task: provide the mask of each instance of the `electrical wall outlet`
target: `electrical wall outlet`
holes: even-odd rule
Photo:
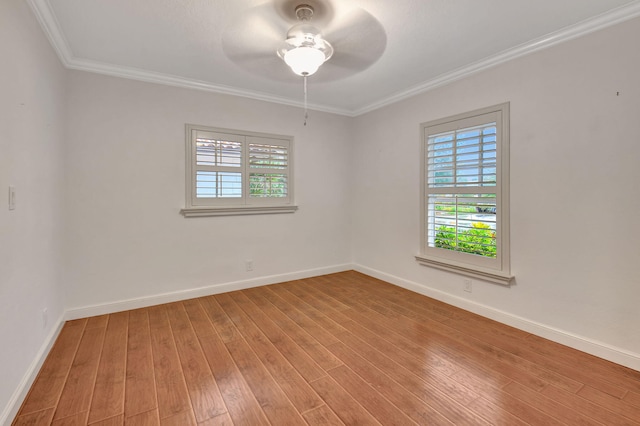
[[[254,264],[253,266],[253,260],[245,260],[245,269],[247,272],[252,271],[253,271]]]
[[[467,292],[471,293],[472,291],[472,280],[468,279],[463,280],[464,286],[463,288],[465,292]]]

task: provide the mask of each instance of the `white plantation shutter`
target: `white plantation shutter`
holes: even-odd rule
[[[288,194],[289,149],[287,141],[270,140],[251,138],[248,143],[249,157],[249,175],[250,197],[255,198],[286,198]]]
[[[508,165],[508,117],[508,103],[498,106],[422,125],[423,133],[423,210],[422,221],[423,239],[422,250],[423,254],[478,267],[500,270],[508,270],[508,206],[504,204],[508,194]]]
[[[196,174],[195,197],[201,199],[241,198],[242,194],[242,143],[237,136],[198,131],[195,136],[195,154]]]
[[[252,214],[256,212],[292,212],[294,207],[273,210],[278,206],[291,206],[291,176],[292,140],[288,137],[266,135],[249,132],[245,133],[197,126],[187,125],[187,183],[188,189],[187,208],[182,210],[185,216],[192,213],[190,209],[207,208],[207,212],[212,212],[211,207],[219,207],[233,214]],[[262,211],[260,206],[266,206],[267,211]]]

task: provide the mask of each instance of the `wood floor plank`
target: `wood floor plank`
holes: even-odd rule
[[[640,422],[640,407],[630,404],[625,401],[610,395],[607,393],[594,388],[590,386],[584,386],[578,393],[578,395],[586,399],[599,405],[609,407],[619,414],[635,422]]]
[[[194,328],[211,370],[214,376],[230,416],[236,425],[267,425],[268,421],[256,399],[236,365],[219,335],[213,330],[213,324],[209,323],[207,328],[207,316],[202,307],[199,303],[185,303],[185,308]]]
[[[463,321],[453,320],[449,320],[444,323],[450,326],[457,331],[461,331],[466,335],[473,333],[482,344],[477,346],[481,349],[488,352],[494,353],[503,360],[526,371],[530,372],[544,381],[572,392],[576,392],[583,386],[583,382],[570,378],[565,375],[567,368],[560,366],[555,362],[537,354],[523,349],[519,342],[505,342],[504,339],[492,335],[491,331],[479,328],[475,328]]]
[[[197,426],[233,426],[234,424],[231,418],[228,413],[224,413],[213,418],[207,420],[203,422],[199,422]]]
[[[513,382],[503,388],[505,392],[526,403],[544,412],[551,412],[553,417],[566,424],[572,425],[576,424],[583,425],[602,425],[602,423],[580,412],[569,408],[563,405],[559,402],[547,397],[543,394],[532,390],[516,382]]]
[[[442,425],[459,424],[468,424],[481,425],[487,423],[450,399],[449,404],[441,406],[439,411],[394,380],[399,378],[395,375],[389,375],[377,368],[378,363],[368,361],[351,350],[343,343],[336,343],[329,348],[345,363],[344,368],[348,368],[362,378],[363,383],[355,383],[352,387],[346,386],[343,381],[338,379],[336,372],[342,372],[341,376],[345,378],[344,369],[338,368],[330,371],[330,375],[346,390],[353,394],[361,394],[363,389],[357,389],[365,383],[372,387],[382,396],[418,424]],[[399,365],[391,371],[386,370],[392,374],[402,370]],[[369,409],[377,419],[382,419],[376,413]],[[367,409],[367,404],[360,402]],[[434,400],[429,397],[430,402]],[[427,388],[422,389],[428,392]]]
[[[182,368],[187,385],[194,414],[197,422],[202,422],[227,412],[227,410],[220,392],[185,310],[181,303],[172,303],[167,306],[168,313]]]
[[[237,367],[226,347],[219,337],[210,335],[201,338],[201,344],[206,353],[209,364],[214,372],[216,379],[230,416],[235,424],[240,425],[264,425],[268,424],[267,418],[242,374]]]
[[[249,299],[246,293],[251,291],[238,292],[231,293],[231,297],[235,302],[257,326],[277,349],[286,359],[307,381],[311,381],[326,375],[326,373],[295,341],[291,336],[280,328],[277,324],[272,321],[271,317],[277,309],[273,308],[264,313],[254,302]]]
[[[95,327],[85,330],[82,337],[63,390],[59,400],[54,418],[56,420],[74,416],[80,413],[88,413],[90,406],[100,357],[103,346],[104,337],[106,329],[106,320],[104,323],[105,327]]]
[[[328,338],[325,334],[323,344],[328,345],[336,342],[336,335],[344,331],[340,319],[343,318],[338,311],[332,311],[328,306],[324,311],[323,309],[326,305],[307,291],[297,287],[292,287],[285,284],[272,287],[273,291],[284,299],[295,305],[296,307],[321,328],[332,337]],[[344,316],[345,321],[350,320]],[[339,323],[333,320],[338,319]]]
[[[480,368],[464,368],[449,377],[452,379],[464,386],[464,387],[473,391],[475,395],[482,395],[486,392],[494,392],[501,389],[513,381],[507,377],[500,374],[494,371]]]
[[[423,343],[427,341],[431,343],[430,336],[416,330],[415,324],[403,321],[403,326],[411,326],[411,329],[402,329],[402,333],[389,333],[389,328],[397,329],[401,327],[392,324],[390,319],[373,311],[358,312],[351,309],[339,312],[359,325],[363,325],[370,330],[370,338],[376,340],[376,346],[387,346],[385,350],[397,352],[396,356],[413,369],[427,373],[436,369],[444,375],[454,374],[460,367],[435,350],[428,350]],[[345,298],[335,295],[346,303],[350,303]],[[352,308],[359,309],[355,303]],[[376,336],[384,336],[383,338]]]
[[[160,424],[159,413],[157,409],[154,409],[149,411],[140,413],[132,416],[125,418],[125,426],[159,426]]]
[[[65,323],[62,329],[30,390],[28,395],[18,414],[22,415],[37,412],[50,408],[55,407],[63,390],[67,377],[75,356],[86,325],[86,319]]]
[[[157,307],[149,308],[149,316],[152,348],[159,413],[160,421],[191,409],[191,405],[186,386],[184,376],[168,319],[165,304]]]
[[[295,425],[295,421],[301,422],[302,420],[292,403],[273,378],[248,344],[242,339],[236,339],[226,343],[228,349],[235,362],[270,422],[277,425],[290,423]]]
[[[255,304],[288,336],[322,369],[326,371],[341,365],[341,361],[334,356],[317,340],[299,324],[284,313],[280,308],[283,308],[297,319],[308,326],[310,322],[301,314],[296,315],[295,310],[284,301],[271,292],[261,288],[256,288],[242,292]],[[317,331],[317,326],[314,322],[314,327],[313,331]]]
[[[264,287],[264,291],[260,293],[266,300],[268,300],[277,307],[294,322],[306,331],[320,343],[326,346],[337,342],[338,340],[333,335],[314,319],[314,313],[309,311],[312,307],[307,305],[298,298],[283,287],[276,285]]]
[[[330,376],[382,424],[389,425],[403,425],[418,424],[413,421],[397,407],[390,402],[379,392],[378,392],[364,380],[345,365],[336,368],[330,371]]]
[[[337,384],[333,378],[327,376],[312,382],[311,385],[319,395],[321,395],[327,405],[340,419],[345,425],[364,426],[382,424],[370,413],[347,391]]]
[[[128,311],[109,315],[104,342],[95,384],[91,407],[89,413],[89,423],[95,423],[124,413],[124,404],[126,369],[127,335],[129,315]]]
[[[197,424],[193,413],[190,409],[189,410],[177,413],[165,418],[161,418],[160,423],[163,426],[196,426]]]
[[[362,274],[356,273],[357,275],[349,279],[341,280],[339,277],[330,281],[337,283],[346,283],[346,285],[357,285],[359,289],[363,289],[370,294],[376,295],[387,301],[392,305],[398,306],[415,310],[431,320],[441,322],[451,318],[457,317],[461,311],[457,309],[436,300],[424,297],[416,300],[414,292],[374,279],[375,285],[372,285],[372,281]],[[326,283],[328,278],[321,280]]]
[[[309,425],[320,426],[340,426],[344,424],[336,414],[328,407],[328,406],[325,405],[309,411],[303,414],[304,419]]]
[[[200,299],[192,299],[184,301],[182,303],[188,316],[195,333],[199,338],[214,334],[217,335],[217,332],[203,308],[201,302],[204,298]]]
[[[546,396],[557,402],[574,410],[582,413],[605,425],[638,426],[640,422],[633,421],[595,402],[590,401],[577,395],[550,385],[541,392]]]
[[[151,338],[148,314],[146,309],[130,311],[128,334],[124,409],[126,418],[157,409],[157,401]]]
[[[87,320],[86,329],[99,328],[106,328],[109,316],[108,314],[104,314],[106,315],[101,315],[87,318]]]
[[[225,343],[242,337],[236,327],[217,301],[214,296],[200,298],[200,302],[219,336]]]
[[[124,415],[123,414],[95,422],[90,422],[89,425],[92,426],[120,426],[124,424]]]
[[[84,411],[86,412],[77,413],[73,415],[61,418],[56,419],[50,424],[53,426],[83,426],[87,425],[87,421],[88,411]]]
[[[483,398],[478,398],[468,405],[469,408],[494,425],[501,426],[524,426],[530,424],[502,408]]]
[[[343,344],[360,356],[388,375],[441,413],[446,414],[449,409],[448,405],[452,400],[459,405],[465,406],[479,397],[480,393],[476,392],[471,388],[452,379],[437,373],[419,374],[396,360],[393,352],[386,354],[356,335],[346,332],[339,336]],[[338,346],[329,346],[333,350],[337,350]],[[452,411],[455,411],[455,403]],[[455,415],[448,417],[459,417]]]
[[[640,393],[632,392],[628,392],[626,396],[622,399],[628,403],[635,406],[640,407]]]
[[[299,412],[304,412],[322,405],[322,401],[296,369],[287,360],[262,332],[259,327],[255,324],[233,300],[229,293],[214,296],[239,330],[246,338],[252,349]]]
[[[34,426],[47,425],[51,423],[53,419],[55,408],[51,408],[18,416],[11,425],[13,426]]]

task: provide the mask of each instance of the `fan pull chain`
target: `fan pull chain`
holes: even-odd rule
[[[307,82],[307,75],[303,75],[304,99],[304,126],[308,125],[307,124],[308,112],[308,108],[307,101],[308,103]]]

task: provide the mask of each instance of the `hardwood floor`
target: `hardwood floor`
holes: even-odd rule
[[[13,425],[295,425],[299,424],[324,425],[489,425],[640,425],[640,373],[503,325],[355,272],[347,272],[118,313],[66,322]]]

